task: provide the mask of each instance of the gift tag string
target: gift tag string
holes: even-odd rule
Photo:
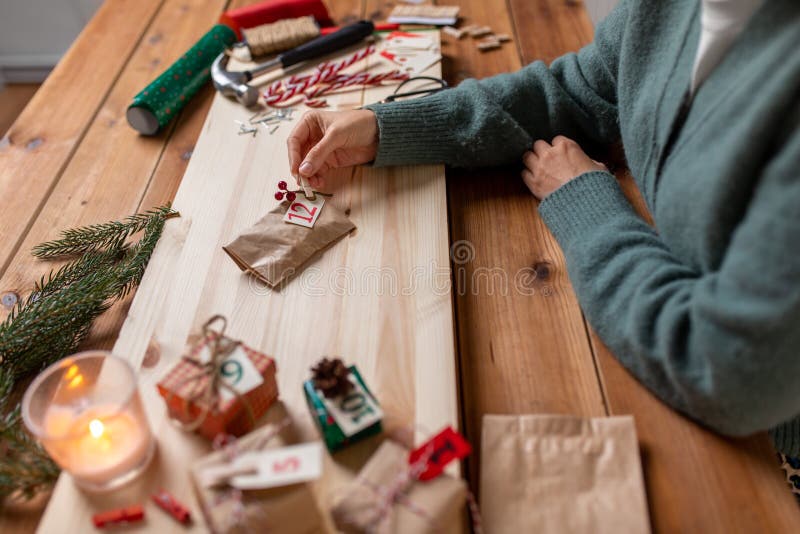
[[[243,405],[250,421],[251,425],[255,425],[255,416],[249,403],[239,391],[223,380],[221,370],[227,358],[240,346],[241,342],[225,336],[225,332],[227,325],[227,319],[221,315],[213,315],[202,327],[203,337],[201,342],[192,350],[192,356],[184,356],[184,360],[199,368],[197,372],[187,377],[170,390],[167,396],[167,405],[170,406],[175,391],[179,391],[188,384],[192,384],[192,393],[187,396],[182,396],[182,414],[188,417],[190,413],[190,406],[194,403],[200,403],[200,412],[196,417],[188,422],[170,416],[171,423],[186,431],[193,431],[200,427],[206,419],[218,399],[220,388],[224,388],[233,394],[236,400]],[[194,357],[204,346],[208,346],[210,354],[208,361],[203,362]],[[221,327],[217,331],[211,327],[216,323],[221,323]]]
[[[215,438],[212,445],[214,450],[221,451],[227,463],[232,463],[241,452],[262,450],[268,442],[278,435],[294,421],[288,415],[257,439],[249,446],[243,448],[235,436],[224,434],[218,434]],[[226,502],[231,502],[232,508],[230,519],[229,529],[239,526],[245,526],[246,512],[243,491],[227,483],[225,489],[218,494],[213,502],[213,506],[217,507]]]

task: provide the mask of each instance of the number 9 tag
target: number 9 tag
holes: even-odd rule
[[[317,194],[314,200],[309,200],[301,195],[294,201],[292,202],[284,216],[283,221],[289,223],[311,228],[315,225],[324,204],[325,199],[321,194]]]

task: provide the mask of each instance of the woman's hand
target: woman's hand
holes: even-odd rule
[[[552,145],[543,140],[536,141],[533,146],[533,151],[526,152],[523,156],[523,161],[525,168],[522,172],[522,177],[525,183],[532,193],[541,201],[561,186],[584,173],[594,171],[607,171],[606,166],[588,157],[576,142],[563,136],[557,136],[552,140]]]
[[[376,117],[371,110],[355,110],[340,112],[314,111],[306,113],[295,127],[287,140],[291,173],[296,179],[299,175],[305,179],[312,188],[321,189],[325,187],[325,177],[330,169],[361,164],[373,161],[377,152],[378,138],[378,129]]]

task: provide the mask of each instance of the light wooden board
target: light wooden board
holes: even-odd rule
[[[103,496],[91,496],[78,491],[66,475],[60,479],[39,529],[41,533],[85,530],[94,511],[146,498],[149,492],[162,485],[189,504],[199,520],[188,473],[192,460],[210,449],[206,440],[180,432],[166,421],[163,401],[155,392],[155,383],[180,359],[187,338],[211,315],[219,312],[230,318],[229,334],[276,357],[281,398],[303,439],[316,439],[318,435],[304,401],[300,384],[309,376],[308,367],[323,355],[339,355],[356,364],[386,410],[387,428],[414,427],[422,434],[458,423],[444,172],[441,166],[344,171],[332,203],[347,210],[359,229],[327,251],[281,291],[268,290],[240,272],[220,248],[276,204],[273,196],[277,180],[289,176],[285,144],[291,125],[285,124],[271,137],[264,130],[256,137],[236,135],[235,119],[246,119],[250,114],[234,102],[216,97],[173,205],[183,217],[169,222],[113,350],[140,367],[150,340],[158,342],[162,356],[156,366],[141,370],[140,381],[146,408],[159,442],[158,457],[144,477],[124,490]],[[326,510],[334,493],[359,469],[376,444],[375,440],[351,447],[326,462],[326,477],[317,487],[320,507]],[[148,510],[148,528],[158,532],[185,530],[155,508]],[[374,101],[382,91],[368,92],[365,98]],[[438,64],[427,73],[439,76]],[[203,521],[196,521],[195,529],[203,531]],[[352,102],[352,93],[338,99]]]

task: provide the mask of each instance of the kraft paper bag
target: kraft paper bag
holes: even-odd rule
[[[255,532],[269,534],[316,534],[324,531],[324,520],[309,482],[256,490],[241,490],[241,501],[233,497],[235,490],[225,486],[207,487],[202,483],[204,470],[209,467],[215,467],[228,462],[228,456],[221,449],[202,458],[192,466],[192,477],[196,494],[206,522],[207,530],[213,534],[247,534]],[[234,448],[240,452],[286,446],[294,443],[295,439],[287,439],[284,431],[276,434],[274,426],[267,426],[256,430],[239,439]]]
[[[480,499],[485,531],[489,534],[530,532],[540,534],[590,533],[604,534],[650,533],[647,505],[634,422],[630,416],[588,419],[568,416],[542,415],[507,416],[484,415],[482,435]]]
[[[385,496],[396,483],[399,474],[408,469],[409,450],[392,441],[386,439],[362,469],[357,478],[339,495],[331,512],[337,529],[345,533],[395,534],[460,533],[460,517],[463,513],[466,500],[466,486],[463,480],[444,474],[426,482],[414,481],[398,493],[398,498],[388,503]]]
[[[254,225],[243,232],[223,249],[242,270],[251,274],[270,286],[274,287],[298,273],[306,262],[355,228],[348,216],[329,202],[325,203],[313,228],[308,228],[282,221],[289,204],[283,202],[269,212]]]

